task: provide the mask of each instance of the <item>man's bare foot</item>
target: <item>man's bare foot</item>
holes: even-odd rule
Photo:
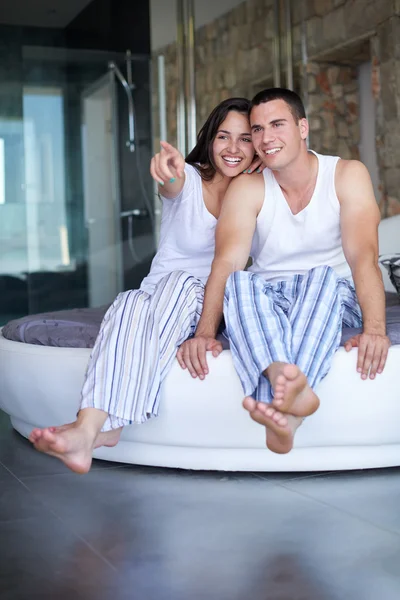
[[[97,437],[95,442],[94,449],[104,446],[109,447],[113,447],[117,445],[119,441],[122,432],[122,428],[117,429],[104,432],[100,432]],[[50,432],[55,433],[59,433],[75,427],[75,423],[71,423],[60,426],[55,426],[47,428]],[[41,436],[44,429],[40,429],[36,428],[31,433],[28,439],[34,444],[38,442]]]
[[[265,427],[267,432],[267,448],[277,454],[287,454],[293,447],[294,435],[297,429],[302,424],[303,418],[284,414],[278,411],[272,406],[263,402],[256,402],[252,397],[248,397],[243,400],[243,407],[249,411],[251,418]]]
[[[272,451],[279,454],[289,453],[293,446],[294,436],[297,429],[301,424],[303,419],[299,417],[282,413],[278,411],[270,404],[255,401],[252,397],[246,397],[243,402],[244,408],[249,411],[251,418],[258,423],[266,427],[266,445]]]
[[[308,384],[307,378],[296,365],[284,363],[273,363],[264,373],[270,380],[274,393],[274,397],[272,401],[272,406],[281,412],[297,416],[303,417],[311,415],[318,409],[320,402],[318,397]]]
[[[42,430],[40,436],[33,432],[30,437],[36,438],[34,445],[37,450],[60,459],[68,468],[77,473],[87,473],[90,469],[92,461],[92,452],[94,447],[95,437],[90,435],[87,430],[76,425],[70,427],[66,426],[64,430],[52,432],[51,428],[46,428]]]

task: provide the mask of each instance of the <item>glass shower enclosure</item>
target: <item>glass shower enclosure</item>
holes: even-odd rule
[[[153,187],[148,172],[151,149],[150,118],[135,119],[136,114],[149,100],[149,87],[135,85],[135,75],[141,80],[148,69],[148,57],[98,51],[22,45],[11,69],[0,69],[0,219],[0,325],[11,319],[27,314],[70,308],[110,304],[119,291],[138,286],[149,267],[154,251]]]

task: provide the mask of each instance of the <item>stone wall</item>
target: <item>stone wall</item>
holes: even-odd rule
[[[373,69],[372,87],[376,103],[377,154],[381,181],[379,202],[383,216],[400,213],[400,43],[400,0],[292,0],[292,29],[295,88],[306,100],[306,106],[310,121],[310,144],[318,151],[340,155],[344,158],[358,158],[359,124],[357,65],[372,59]],[[273,84],[273,0],[247,0],[230,12],[196,31],[196,89],[198,128],[202,124],[213,107],[224,98],[241,95],[251,97],[262,88]],[[168,132],[169,141],[176,144],[176,108],[178,87],[175,43],[159,51],[165,55],[167,88]],[[154,59],[154,125],[155,143],[158,144],[157,87],[156,76],[157,68],[155,55]],[[306,74],[302,66],[301,30],[306,32],[308,60]],[[282,38],[282,85],[285,85],[285,44]]]
[[[353,67],[312,62],[307,64],[307,109],[310,128],[309,140],[311,148],[320,153],[337,155],[345,159],[359,159],[359,151],[358,146],[360,141],[359,106],[357,70]]]
[[[265,74],[272,73],[273,8],[273,0],[248,0],[226,14],[196,31],[196,55],[195,59],[196,79],[197,123],[199,129],[214,106],[224,99],[233,96],[252,96],[258,79]],[[176,143],[176,115],[178,80],[176,61],[176,45],[172,44],[157,53],[153,58],[154,85],[155,95],[153,106],[155,111],[154,132],[156,143],[158,142],[157,93],[157,83],[156,79],[157,67],[156,56],[164,53],[166,73],[168,133],[171,143]]]
[[[400,213],[400,47],[399,43],[400,37],[400,16],[395,16],[378,26],[377,35],[373,37],[372,42],[373,79],[372,86],[377,108],[376,122],[377,134],[376,143],[381,183],[381,196],[380,201],[381,211],[384,216],[389,216]],[[400,9],[400,1],[398,5]]]

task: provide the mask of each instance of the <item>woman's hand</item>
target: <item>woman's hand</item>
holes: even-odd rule
[[[161,149],[159,153],[155,154],[151,161],[150,170],[151,175],[156,182],[161,186],[167,185],[167,189],[178,180],[182,180],[184,176],[185,160],[182,154],[177,149],[167,142],[160,141]]]
[[[251,164],[247,170],[243,173],[252,173],[257,172],[255,173],[260,173],[266,168],[264,164],[257,154],[255,154],[254,158]]]

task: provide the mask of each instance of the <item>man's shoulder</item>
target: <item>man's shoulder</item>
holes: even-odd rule
[[[264,178],[263,173],[254,173],[250,174],[242,174],[236,177],[235,178],[230,185],[230,189],[243,191],[244,190],[250,190],[254,191],[259,190],[264,190]]]
[[[359,178],[369,178],[369,173],[367,168],[361,161],[353,159],[340,159],[337,164],[335,182],[336,180],[336,185],[347,184],[352,184],[356,183]]]
[[[338,163],[335,178],[335,185],[336,191],[339,201],[342,206],[346,202],[354,205],[354,198],[358,199],[362,198],[364,203],[368,203],[372,201],[376,204],[375,198],[370,175],[366,166],[360,160],[340,160]]]
[[[323,154],[314,152],[315,154],[321,158],[329,160],[336,160],[336,173],[341,173],[346,174],[356,172],[358,173],[363,172],[368,172],[364,164],[360,160],[354,159],[344,159],[339,156],[335,155]]]
[[[354,159],[340,159],[337,164],[337,169],[339,173],[345,173],[345,174],[353,172],[363,172],[367,171],[366,167],[361,161]]]
[[[257,215],[263,206],[265,191],[263,173],[253,173],[251,174],[242,174],[238,176],[230,183],[226,196],[228,205],[235,205],[242,202],[244,195],[246,199],[246,207],[248,208],[253,207]]]

